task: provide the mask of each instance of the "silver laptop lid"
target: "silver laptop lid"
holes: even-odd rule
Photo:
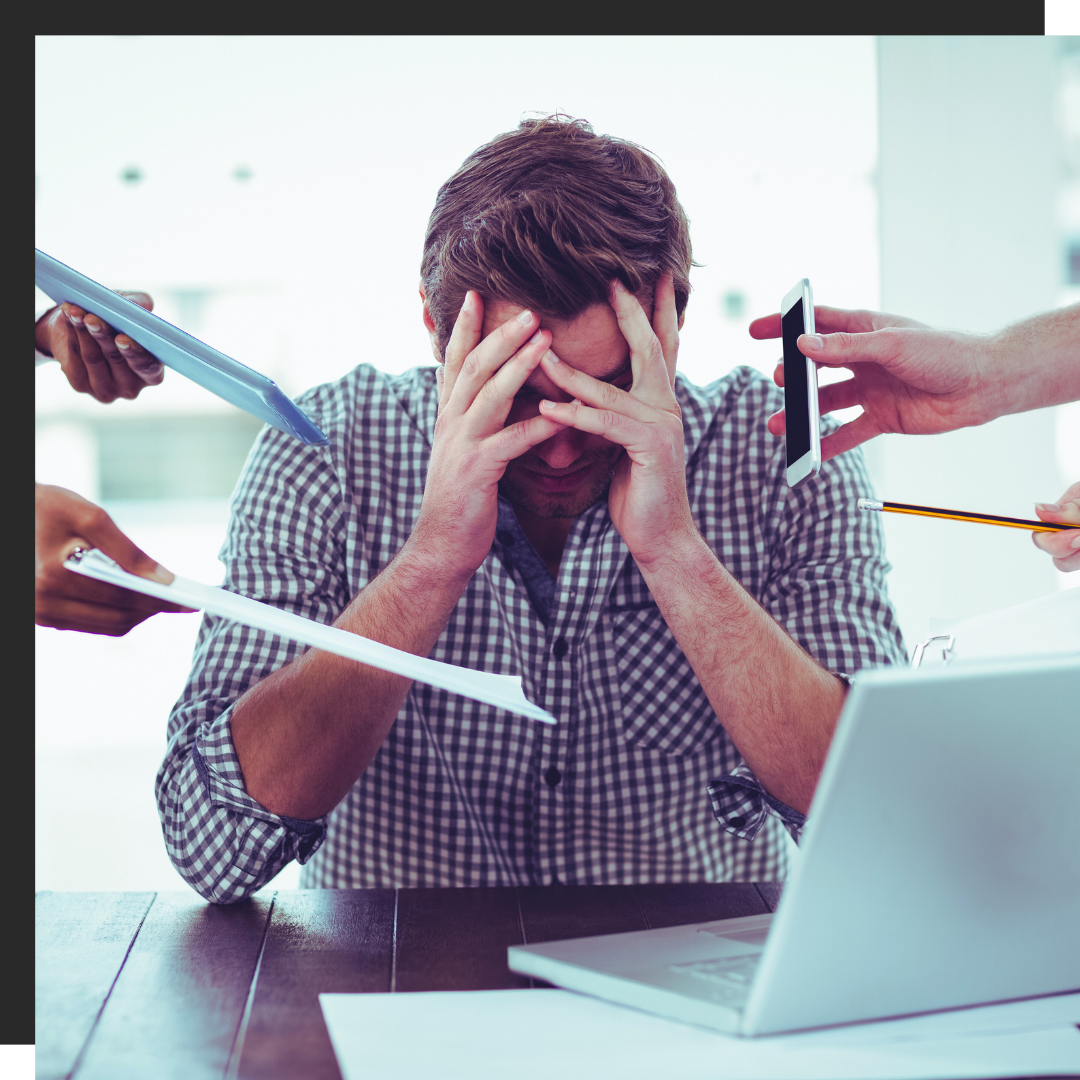
[[[928,671],[890,669],[862,674],[848,698],[814,800],[795,871],[784,892],[743,1017],[743,1031],[754,1034],[913,1013],[1080,988],[1080,663],[1079,657],[967,665]]]

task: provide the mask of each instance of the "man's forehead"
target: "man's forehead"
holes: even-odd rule
[[[561,319],[545,316],[540,316],[540,327],[552,333],[551,349],[560,359],[602,381],[611,381],[630,370],[629,348],[619,326],[614,312],[608,304],[597,304],[571,319]],[[519,305],[500,300],[492,300],[486,304],[482,333],[485,337],[503,323],[517,315],[523,308]],[[540,383],[547,385],[546,377],[537,378],[535,372],[525,384],[535,387]]]

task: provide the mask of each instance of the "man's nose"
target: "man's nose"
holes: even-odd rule
[[[571,428],[566,428],[535,447],[533,452],[552,469],[566,469],[573,465],[583,453],[586,434]]]

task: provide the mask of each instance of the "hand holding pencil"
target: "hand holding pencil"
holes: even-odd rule
[[[1056,567],[1064,572],[1080,569],[1080,481],[1070,486],[1058,502],[1054,504],[1036,504],[1036,512],[1040,520],[1050,523],[1063,523],[1077,526],[1077,528],[1053,533],[1032,533],[1035,545],[1052,556]]]

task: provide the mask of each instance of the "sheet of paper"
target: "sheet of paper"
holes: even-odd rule
[[[1003,609],[961,620],[930,619],[930,635],[953,634],[955,638],[951,662],[1014,656],[1043,655],[1059,653],[1080,653],[1080,588],[1071,588]],[[940,666],[942,662],[942,649],[936,643],[927,650],[922,666]]]
[[[111,559],[95,549],[65,563],[67,568],[77,573],[188,607],[202,610],[428,684],[547,723],[556,723],[556,718],[524,697],[520,676],[500,675],[463,668],[407,653],[353,633],[312,621],[295,614],[222,589],[177,576],[169,586],[127,573]]]
[[[623,1080],[723,1080],[728,1077],[752,1080],[939,1078],[996,1077],[1080,1071],[1080,1032],[1073,1025],[1080,1017],[1080,996],[1020,1012],[1010,1022],[1005,1014],[1015,1006],[998,1006],[997,1025],[971,1035],[972,1018],[957,1020],[958,1012],[934,1016],[928,1028],[921,1018],[789,1036],[749,1039],[719,1035],[562,990],[529,990],[372,994],[320,994],[320,1002],[344,1080],[547,1080],[596,1080],[613,1076]]]

